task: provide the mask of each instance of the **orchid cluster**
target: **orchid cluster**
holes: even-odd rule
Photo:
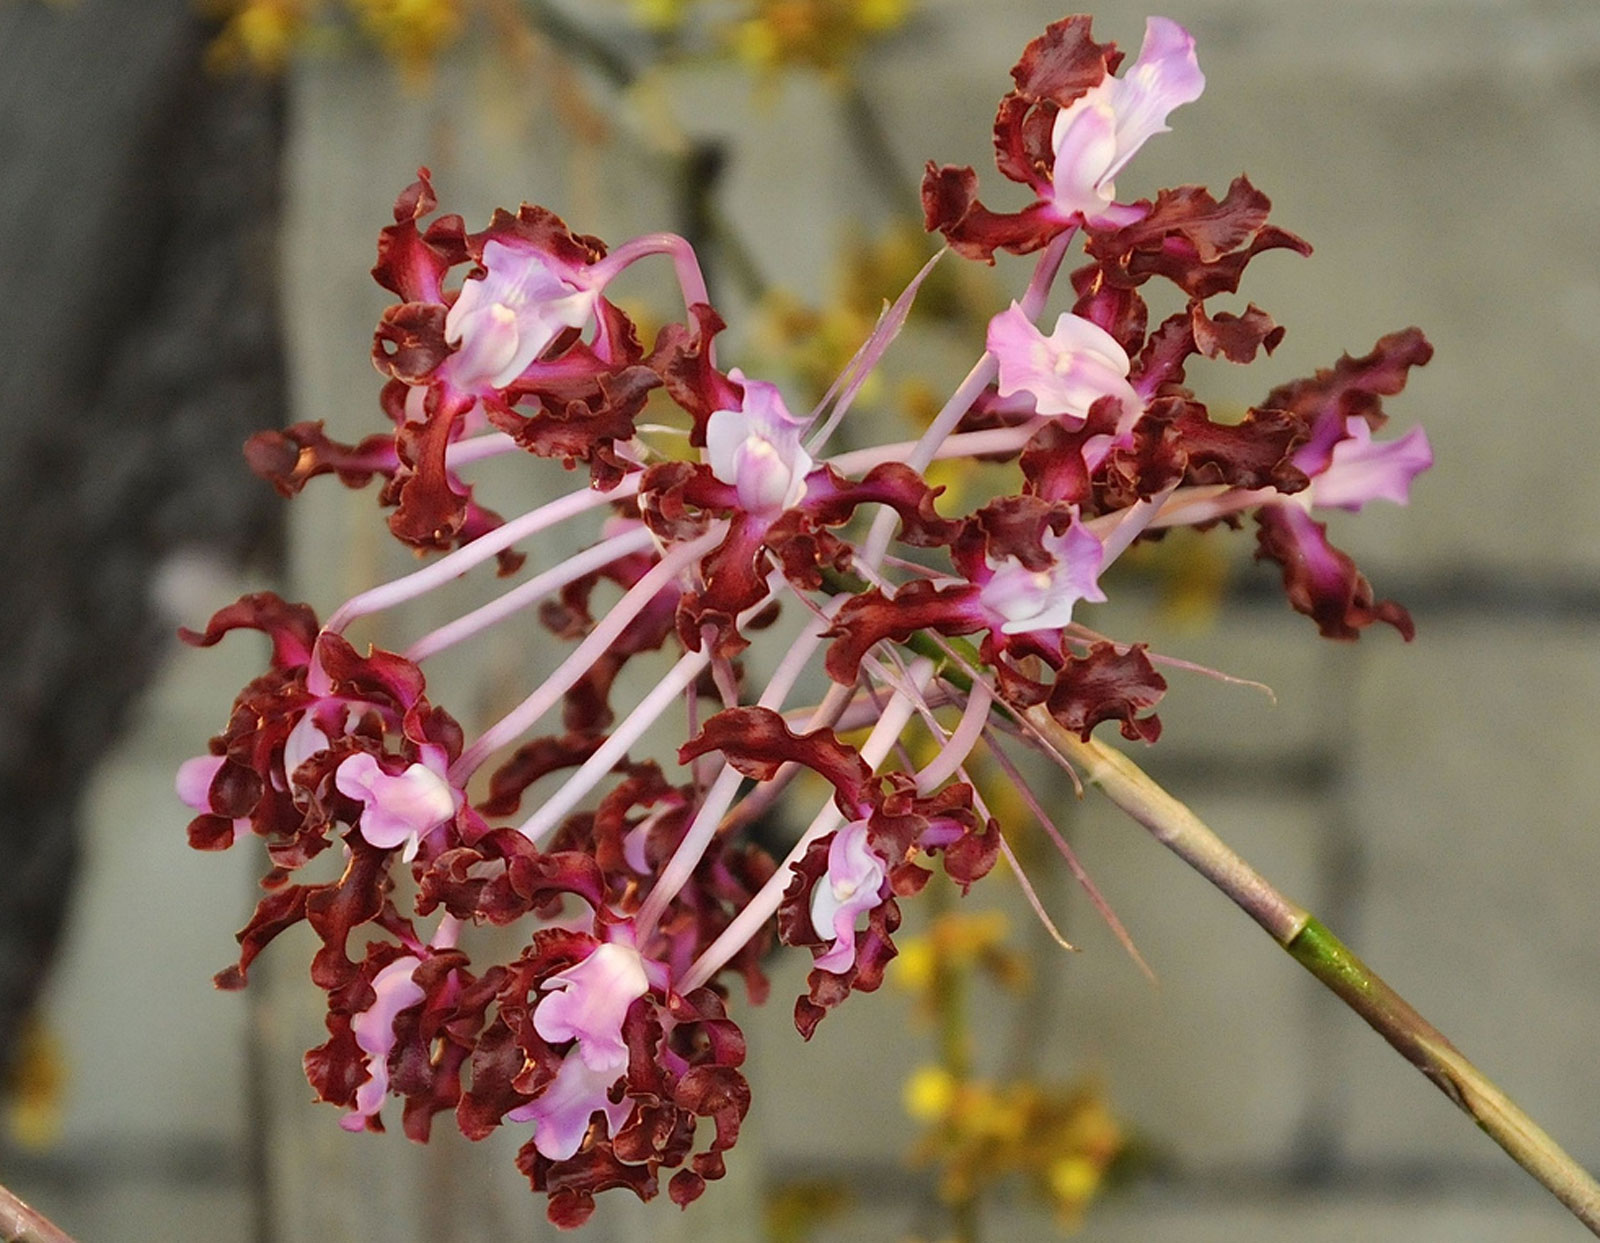
[[[1405,498],[1430,456],[1422,431],[1382,440],[1383,402],[1431,352],[1415,329],[1271,393],[1239,422],[1215,422],[1184,381],[1192,357],[1249,362],[1283,335],[1263,310],[1211,310],[1261,251],[1309,248],[1267,221],[1268,200],[1241,176],[1220,200],[1193,185],[1120,202],[1114,180],[1140,147],[1204,87],[1190,35],[1154,17],[1133,65],[1071,16],[1026,48],[995,122],[999,170],[1035,196],[1013,214],[983,206],[973,169],[929,166],[922,189],[926,224],[965,257],[1039,252],[1027,291],[991,321],[981,357],[919,439],[836,452],[829,444],[905,318],[921,278],[896,302],[818,410],[796,416],[774,384],[717,366],[718,317],[688,243],[663,233],[608,249],[538,206],[498,212],[482,232],[441,214],[426,170],[400,196],[373,275],[397,299],[377,325],[374,352],[389,429],[346,445],[309,422],[253,438],[248,460],[287,496],[323,473],[378,490],[394,536],[436,559],[319,617],[268,592],[245,597],[184,637],[203,647],[242,627],[271,637],[271,666],[240,693],[226,729],[178,775],[195,848],[264,845],[270,869],[223,987],[238,987],[268,941],[304,921],[320,941],[310,976],[328,996],[327,1042],[306,1055],[309,1081],[352,1130],[381,1130],[384,1102],[400,1098],[406,1134],[421,1141],[443,1110],[473,1139],[503,1125],[525,1129],[518,1164],[562,1226],[585,1221],[598,1191],[620,1186],[688,1204],[722,1173],[750,1100],[741,1033],[727,1012],[733,976],[753,1003],[768,991],[761,963],[774,944],[810,951],[813,966],[794,1018],[803,1037],[852,992],[876,990],[894,953],[901,906],[940,867],[965,890],[1011,850],[966,770],[980,743],[1018,780],[1007,750],[1042,743],[1027,721],[1040,710],[1080,737],[1110,721],[1129,739],[1156,740],[1165,681],[1145,646],[1106,639],[1074,619],[1123,551],[1172,527],[1257,527],[1258,555],[1279,564],[1290,603],[1336,639],[1383,621],[1410,638],[1411,624],[1327,539],[1317,512]],[[432,657],[530,609],[569,649],[551,674],[475,737],[430,698],[423,673]],[[393,652],[352,645],[350,623],[432,592],[489,562],[516,576],[540,533],[587,521],[594,532],[577,555],[533,571],[495,600]],[[522,452],[586,471],[584,486],[505,519],[474,499],[474,464]],[[671,262],[686,310],[648,345],[608,291],[619,274],[655,256]],[[754,844],[750,826],[803,771],[832,789],[781,862]],[[927,468],[951,458],[1001,464],[1010,486],[967,515],[942,514]],[[480,926],[518,926],[521,948],[508,962],[467,944]],[[616,703],[623,667],[656,660],[667,670],[637,702]],[[1038,326],[1070,248],[1082,241],[1067,311]],[[637,757],[647,733],[681,729],[677,769]],[[1177,287],[1183,307],[1152,327],[1144,293],[1157,280]],[[771,661],[755,649],[781,609],[795,620]],[[901,740],[915,728],[937,744],[919,768]],[[793,702],[818,664],[830,688],[813,703]],[[343,863],[328,882],[301,871],[331,849]]]

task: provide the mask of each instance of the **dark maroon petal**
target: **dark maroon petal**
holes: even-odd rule
[[[1258,512],[1258,558],[1276,561],[1282,569],[1286,593],[1293,608],[1315,620],[1323,637],[1355,641],[1361,630],[1379,620],[1393,626],[1408,641],[1414,637],[1414,625],[1407,610],[1390,600],[1376,601],[1370,584],[1347,555],[1327,542],[1325,524],[1318,523],[1296,505],[1264,505]]]
[[[1292,411],[1306,421],[1312,429],[1310,443],[1298,456],[1305,471],[1314,474],[1327,467],[1333,446],[1346,436],[1346,420],[1351,417],[1363,417],[1376,432],[1388,421],[1380,399],[1403,391],[1411,368],[1428,363],[1434,350],[1418,328],[1412,327],[1382,337],[1368,354],[1357,358],[1344,354],[1332,368],[1319,370],[1314,377],[1279,386],[1267,395],[1265,406]]]
[[[626,1164],[618,1160],[607,1145],[596,1144],[565,1161],[552,1162],[537,1153],[531,1140],[518,1152],[518,1168],[528,1175],[535,1189],[547,1192],[550,1197],[547,1213],[551,1222],[563,1229],[575,1228],[588,1220],[594,1210],[594,1195],[609,1189],[624,1188],[633,1191],[642,1201],[652,1199],[659,1190],[654,1169],[647,1165]]]
[[[192,819],[187,827],[187,840],[191,848],[204,851],[215,851],[229,849],[235,842],[234,826],[231,819],[210,814],[202,814]]]
[[[1134,287],[1127,283],[1107,279],[1106,270],[1101,264],[1092,264],[1072,272],[1071,280],[1078,297],[1071,311],[1076,315],[1089,320],[1106,330],[1131,357],[1139,353],[1148,325],[1148,307]],[[1135,369],[1135,380],[1142,369]]]
[[[776,922],[779,939],[783,945],[794,947],[823,947],[827,942],[817,932],[810,913],[812,889],[827,874],[829,850],[835,834],[828,833],[811,842],[800,858],[790,865],[791,876],[776,916]]]
[[[1003,497],[984,506],[968,519],[962,537],[963,546],[962,565],[975,565],[975,560],[965,546],[974,539],[981,539],[985,561],[995,564],[1006,558],[1014,558],[1031,571],[1047,570],[1055,563],[1055,557],[1043,547],[1045,532],[1060,535],[1068,529],[1073,517],[1072,507],[1031,494]],[[986,568],[969,577],[988,577]]]
[[[738,615],[767,597],[769,590],[766,580],[771,563],[764,549],[767,524],[763,519],[741,513],[736,515],[724,540],[701,560],[702,588],[696,592],[685,592],[679,614],[679,632],[687,647],[698,651],[701,645],[700,627],[714,615],[729,627]],[[692,619],[686,627],[684,617]]]
[[[1040,198],[1048,197],[1054,158],[1052,139],[1054,123],[1060,107],[1055,101],[1014,91],[1001,99],[993,128],[993,139],[999,171],[1009,179],[1030,186]]]
[[[1065,505],[1083,505],[1091,495],[1091,482],[1083,451],[1091,438],[1114,435],[1121,407],[1116,398],[1108,397],[1094,402],[1082,427],[1070,431],[1059,421],[1047,421],[1033,435],[1019,457],[1019,466],[1025,479],[1028,493],[1045,501]],[[965,566],[971,578],[975,566]]]
[[[244,929],[236,936],[242,949],[237,965],[218,974],[215,979],[216,987],[223,989],[237,989],[245,986],[249,966],[265,946],[280,933],[305,918],[307,888],[302,886],[292,886],[267,895],[260,900],[254,913]]]
[[[1248,489],[1275,487],[1288,494],[1307,487],[1309,479],[1292,461],[1293,450],[1304,440],[1305,424],[1296,417],[1279,409],[1250,410],[1238,424],[1212,423],[1204,406],[1179,398],[1167,398],[1152,407],[1151,418],[1168,422],[1180,437],[1189,462],[1184,481],[1194,484],[1223,484]]]
[[[630,440],[636,431],[634,421],[644,408],[650,391],[662,385],[660,376],[646,365],[627,365],[615,369],[596,356],[586,345],[572,346],[559,361],[564,370],[576,360],[583,365],[567,374],[548,375],[543,364],[534,364],[525,380],[515,385],[517,402],[532,397],[538,405],[532,413],[492,400],[484,407],[493,426],[511,435],[519,445],[538,456],[566,461],[569,465],[581,461],[599,467],[596,483],[614,483],[623,470],[616,460],[615,444]]]
[[[1194,335],[1192,314],[1180,313],[1167,318],[1149,336],[1134,362],[1130,379],[1141,390],[1148,393],[1159,393],[1164,385],[1182,385],[1185,378],[1184,362],[1198,350]]]
[[[966,257],[993,263],[994,250],[1002,249],[1015,254],[1026,254],[1041,249],[1068,226],[1047,203],[1037,202],[1016,213],[994,213],[977,199],[977,175],[971,167],[939,166],[928,163],[921,188],[925,229],[942,233],[952,248]]]
[[[311,973],[313,981],[325,990],[348,984],[357,967],[347,956],[348,935],[357,927],[378,920],[392,883],[387,866],[390,852],[368,847],[363,840],[349,840],[352,853],[343,875],[335,883],[309,887],[306,900],[305,917],[323,941],[323,946],[313,958]]]
[[[208,789],[209,807],[214,814],[232,819],[250,816],[264,792],[264,778],[253,769],[229,759],[219,767]]]
[[[704,448],[706,423],[715,411],[741,408],[742,390],[711,362],[711,347],[714,337],[725,328],[725,323],[709,304],[695,304],[690,310],[692,325],[670,323],[660,331],[646,365],[660,375],[668,395],[694,419],[689,443],[696,448]]]
[[[1094,481],[1094,511],[1103,514],[1126,508],[1142,500],[1152,498],[1183,479],[1188,467],[1186,447],[1181,435],[1171,423],[1159,417],[1163,406],[1155,403],[1133,430],[1130,443],[1116,446],[1097,472]],[[1174,399],[1181,406],[1182,397]]]
[[[700,1197],[706,1186],[706,1180],[692,1171],[687,1169],[677,1171],[669,1181],[668,1193],[673,1202],[680,1207],[685,1207]]]
[[[674,1092],[674,1104],[699,1117],[712,1118],[716,1131],[713,1149],[720,1152],[732,1147],[737,1140],[741,1123],[749,1108],[751,1097],[748,1083],[738,1071],[727,1065],[703,1065],[690,1068],[679,1079]]]
[[[1217,201],[1204,186],[1188,185],[1160,192],[1150,213],[1140,220],[1115,231],[1095,233],[1088,248],[1091,255],[1108,258],[1123,252],[1148,248],[1153,244],[1179,237],[1190,244],[1199,263],[1209,264],[1245,245],[1266,225],[1271,202],[1242,175],[1232,182],[1223,200]]]
[[[1043,34],[1029,43],[1011,72],[1018,93],[1031,98],[1051,100],[1064,107],[1115,72],[1123,58],[1114,43],[1096,44],[1091,37],[1091,18],[1085,15],[1073,15],[1052,23]]]
[[[497,241],[516,250],[534,249],[569,268],[585,267],[603,258],[606,253],[605,243],[596,236],[574,234],[560,217],[542,206],[523,203],[515,215],[501,208],[496,209],[487,228],[466,237],[466,246],[472,258],[481,263],[485,247],[489,241]]]
[[[876,588],[856,595],[844,603],[826,636],[833,638],[824,662],[830,677],[847,686],[855,681],[866,653],[880,640],[903,642],[920,630],[929,629],[948,635],[969,634],[987,625],[977,587],[969,584],[939,586],[919,578],[900,587],[891,599]]]
[[[707,720],[700,734],[678,749],[680,765],[711,751],[720,751],[738,771],[758,781],[770,780],[784,763],[795,762],[813,770],[834,786],[837,800],[847,816],[854,816],[867,797],[872,772],[857,750],[839,741],[829,729],[819,729],[799,736],[792,732],[780,714],[760,707],[726,709]]]
[[[391,475],[398,464],[392,435],[375,434],[352,446],[328,438],[323,431],[323,424],[319,421],[297,423],[281,431],[273,430],[257,433],[245,443],[245,457],[252,471],[272,484],[282,496],[296,495],[310,478],[334,472],[345,485],[354,488],[365,487],[374,474]]]
[[[371,271],[375,281],[407,302],[442,302],[442,279],[450,267],[467,259],[460,217],[451,215],[439,218],[423,232],[419,232],[418,222],[438,205],[427,168],[420,168],[417,180],[399,194],[394,210],[395,224],[380,231],[377,264]]]
[[[530,1097],[512,1086],[514,1080],[524,1070],[528,1055],[517,1041],[503,1017],[496,1017],[483,1031],[472,1051],[469,1061],[470,1087],[462,1096],[456,1110],[458,1127],[470,1141],[486,1138],[502,1121],[506,1113],[527,1102]]]
[[[561,737],[549,736],[541,737],[523,745],[492,773],[488,797],[477,805],[485,816],[499,817],[508,816],[518,811],[523,793],[536,782],[548,774],[581,765],[597,748],[604,738],[569,734]]]
[[[308,605],[288,603],[271,591],[247,595],[213,615],[203,633],[180,627],[179,634],[184,642],[201,647],[213,646],[229,631],[244,628],[260,630],[271,638],[273,644],[272,669],[285,670],[307,665],[319,628],[315,612]]]
[[[1093,644],[1086,655],[1070,657],[1058,672],[1047,703],[1050,714],[1062,725],[1087,741],[1095,725],[1108,720],[1119,720],[1124,738],[1154,742],[1160,734],[1160,720],[1153,714],[1141,718],[1138,714],[1154,706],[1166,692],[1166,682],[1151,664],[1141,643],[1122,649],[1108,642]]]
[[[903,463],[891,462],[877,465],[858,481],[847,480],[827,466],[807,478],[807,493],[801,504],[803,511],[816,521],[828,526],[837,526],[847,522],[861,504],[875,503],[893,508],[901,519],[898,540],[915,547],[935,547],[948,544],[956,534],[960,524],[939,516],[934,503],[944,489],[929,485],[921,475]]]
[[[320,636],[317,643],[317,653],[320,666],[332,683],[333,693],[358,700],[377,699],[390,702],[403,713],[423,702],[425,679],[417,665],[404,657],[378,648],[370,648],[363,656],[341,635],[330,632]]]
[[[1086,250],[1102,262],[1107,278],[1120,283],[1138,283],[1155,274],[1173,281],[1192,297],[1202,299],[1221,292],[1234,292],[1245,267],[1253,256],[1267,250],[1285,248],[1309,255],[1310,247],[1296,236],[1266,223],[1270,200],[1242,177],[1236,178],[1220,203],[1202,186],[1185,186],[1161,192],[1145,217],[1119,230],[1091,230]]]
[[[446,307],[433,302],[406,302],[386,307],[374,332],[372,351],[373,362],[380,373],[409,384],[424,383],[454,350],[445,340]]]
[[[351,1015],[330,1013],[326,1024],[332,1036],[326,1043],[310,1050],[304,1055],[303,1064],[307,1079],[321,1101],[348,1108],[354,1105],[357,1090],[369,1076],[367,1056],[357,1043],[351,1027]],[[384,1130],[381,1121],[374,1115],[367,1120],[366,1129],[378,1132]]]
[[[421,549],[441,549],[450,548],[467,520],[467,492],[447,467],[447,447],[457,437],[462,417],[471,403],[471,398],[444,398],[438,389],[428,391],[428,407],[422,421],[405,423],[396,435],[396,445],[404,470],[396,476],[395,498],[398,506],[389,518],[389,529],[404,542]]]
[[[1252,303],[1241,317],[1223,311],[1214,318],[1207,315],[1202,304],[1196,302],[1191,309],[1193,335],[1198,351],[1209,358],[1225,357],[1234,363],[1248,363],[1253,361],[1259,349],[1265,349],[1270,356],[1285,334],[1285,330]]]

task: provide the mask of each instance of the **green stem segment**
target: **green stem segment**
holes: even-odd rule
[[[0,1185],[0,1240],[4,1243],[74,1243],[69,1236],[5,1187]]]
[[[1041,707],[1022,714],[1077,771],[1240,906],[1297,961],[1341,999],[1465,1112],[1527,1172],[1545,1186],[1595,1235],[1600,1237],[1600,1185],[1448,1040],[1310,913],[1289,901],[1195,816],[1120,752],[1094,741],[1086,742],[1051,718]]]

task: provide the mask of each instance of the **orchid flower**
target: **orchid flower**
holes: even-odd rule
[[[1030,569],[1015,557],[1005,557],[979,592],[980,601],[1002,619],[1001,632],[1008,635],[1045,630],[1059,630],[1070,623],[1074,606],[1079,601],[1103,602],[1106,598],[1097,582],[1105,552],[1099,540],[1075,519],[1060,536],[1045,530],[1040,537],[1040,547],[1052,560],[1046,569]]]
[[[740,506],[751,513],[764,514],[792,507],[805,495],[805,478],[815,464],[799,443],[806,423],[790,414],[776,386],[748,379],[735,367],[728,376],[744,392],[739,408],[713,411],[706,424],[706,462],[715,478],[735,486]]]
[[[1107,77],[1057,113],[1050,138],[1055,159],[1051,176],[1051,201],[1062,215],[1079,215],[1090,225],[1123,226],[1143,217],[1141,208],[1115,204],[1114,178],[1150,137],[1167,131],[1166,118],[1174,108],[1198,99],[1206,83],[1197,63],[1193,37],[1174,21],[1151,16],[1138,58],[1122,79]]]
[[[1034,207],[1003,217],[976,203],[971,170],[929,169],[927,220],[965,254],[1042,250],[1025,293],[991,323],[971,371],[918,438],[899,440],[851,414],[852,399],[906,322],[923,271],[860,349],[818,427],[791,414],[776,385],[716,364],[717,316],[687,241],[653,233],[612,250],[529,204],[474,233],[438,207],[426,169],[398,198],[374,274],[397,297],[374,334],[389,430],[343,446],[309,423],[254,439],[248,459],[288,495],[324,473],[357,487],[379,477],[391,532],[435,560],[359,594],[326,615],[261,592],[220,611],[189,641],[205,647],[242,628],[271,639],[270,667],[242,691],[225,728],[177,777],[195,847],[264,846],[270,881],[221,985],[242,987],[255,956],[283,929],[307,921],[319,940],[313,977],[328,992],[330,1041],[306,1059],[312,1084],[356,1128],[380,1129],[384,1097],[403,1097],[406,1130],[420,1139],[443,1110],[473,1139],[501,1125],[532,1125],[518,1162],[562,1226],[581,1224],[606,1186],[654,1195],[660,1170],[680,1205],[720,1175],[750,1100],[743,1037],[727,1010],[731,978],[764,995],[763,955],[776,942],[813,955],[794,1021],[807,1038],[832,1008],[881,984],[905,902],[938,866],[965,890],[1009,851],[966,767],[976,747],[1012,748],[1031,712],[1083,740],[1107,721],[1129,738],[1155,741],[1166,683],[1141,644],[1103,639],[1073,620],[1129,545],[1162,528],[1254,513],[1262,552],[1285,566],[1288,599],[1327,633],[1350,638],[1378,620],[1410,634],[1404,609],[1375,599],[1348,559],[1324,544],[1308,510],[1402,499],[1431,457],[1423,434],[1374,443],[1382,405],[1428,355],[1415,331],[1382,339],[1371,355],[1275,390],[1242,420],[1216,422],[1183,380],[1194,355],[1248,361],[1283,335],[1264,311],[1208,312],[1257,254],[1305,244],[1266,223],[1266,199],[1240,179],[1220,202],[1193,186],[1132,206],[1115,203],[1115,176],[1202,82],[1189,35],[1169,20],[1151,18],[1138,60],[1118,79],[1119,54],[1072,17],[1026,49],[996,127],[1001,171],[1033,187]],[[500,718],[470,731],[435,697],[452,693],[436,657],[534,615],[557,654]],[[512,576],[535,563],[500,595],[389,651],[352,645],[346,630],[494,566]],[[584,470],[580,484],[503,518],[473,498],[478,463],[523,452]],[[685,307],[648,348],[605,290],[635,262],[670,260]],[[746,830],[807,771],[829,790],[782,861],[771,860]],[[974,511],[957,515],[924,473],[932,462],[982,462],[1007,480]],[[1087,253],[1049,336],[1038,326],[1080,227]],[[1176,285],[1188,309],[1151,328],[1142,288],[1153,279]],[[944,745],[936,761],[910,772],[902,738],[919,718]],[[306,881],[300,869],[334,845],[345,859],[337,879]],[[481,924],[523,931],[514,958],[474,934]],[[679,742],[675,765],[641,758],[646,738]],[[775,642],[767,625],[780,610],[802,619]],[[837,425],[857,447],[824,452]]]
[[[1001,398],[1025,393],[1033,398],[1037,414],[1058,417],[1067,425],[1082,426],[1096,400],[1110,396],[1119,402],[1122,419],[1131,425],[1144,406],[1127,380],[1131,365],[1126,351],[1109,333],[1089,320],[1066,312],[1059,316],[1054,330],[1047,338],[1015,303],[990,321],[987,343],[998,364],[998,394]]]
[[[589,287],[583,267],[561,264],[531,245],[518,246],[492,239],[483,246],[483,276],[465,280],[444,321],[444,340],[458,349],[449,361],[452,382],[464,389],[505,389],[567,329],[580,329],[592,321],[599,290]]]

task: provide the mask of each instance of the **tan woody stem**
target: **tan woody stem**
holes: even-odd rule
[[[0,1186],[0,1243],[74,1243],[70,1237],[4,1186]]]
[[[1447,1039],[1307,911],[1287,899],[1209,829],[1193,812],[1163,789],[1121,752],[1092,740],[1085,743],[1037,706],[1024,714],[1035,729],[1091,783],[1240,906],[1294,958],[1340,998],[1489,1134],[1513,1159],[1556,1196],[1594,1234],[1600,1237],[1600,1185]]]

